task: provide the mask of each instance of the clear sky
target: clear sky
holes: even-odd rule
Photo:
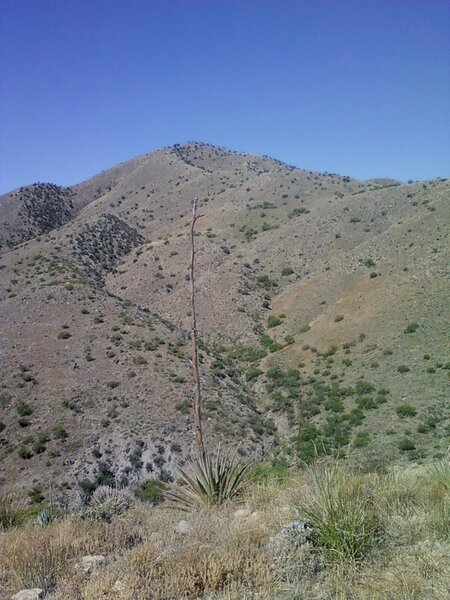
[[[50,181],[60,184],[73,184],[115,164],[161,147],[190,140],[204,141],[233,149],[268,155],[306,169],[343,173],[363,179],[384,176],[406,180],[450,176],[450,0],[9,0],[0,0],[0,193],[33,181]]]

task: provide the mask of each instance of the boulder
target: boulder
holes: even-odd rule
[[[35,588],[31,589],[24,589],[18,592],[13,596],[12,596],[11,600],[39,600],[44,597],[44,591],[39,588]]]

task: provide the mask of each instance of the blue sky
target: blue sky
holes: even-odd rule
[[[195,140],[274,157],[306,169],[350,174],[361,179],[384,176],[406,180],[449,176],[450,157],[450,3],[446,0],[222,0],[0,0],[0,193],[36,180],[67,184],[77,183],[112,165],[163,146]]]

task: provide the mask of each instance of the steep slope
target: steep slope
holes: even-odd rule
[[[188,345],[189,321],[188,229],[191,199],[198,196],[202,216],[197,225],[197,288],[207,440],[212,447],[220,440],[239,448],[243,455],[260,456],[274,447],[279,460],[310,460],[314,453],[339,450],[360,461],[375,451],[380,461],[419,459],[440,454],[448,443],[449,424],[448,389],[448,264],[449,183],[444,180],[403,185],[391,180],[358,181],[346,176],[307,172],[273,160],[193,142],[139,157],[70,188],[39,184],[0,198],[3,243],[1,296],[2,368],[5,374],[0,403],[2,480],[7,486],[55,485],[61,497],[75,497],[80,481],[134,483],[148,477],[170,478],[176,464],[193,449],[189,410],[192,394]]]

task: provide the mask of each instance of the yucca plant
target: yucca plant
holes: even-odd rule
[[[164,494],[166,498],[174,503],[178,507],[186,510],[195,506],[202,506],[209,507],[218,506],[237,497],[244,489],[248,481],[248,471],[252,464],[248,462],[242,463],[237,460],[236,453],[231,456],[219,448],[215,456],[207,455],[191,462],[186,468],[179,470],[179,483],[170,486]]]

